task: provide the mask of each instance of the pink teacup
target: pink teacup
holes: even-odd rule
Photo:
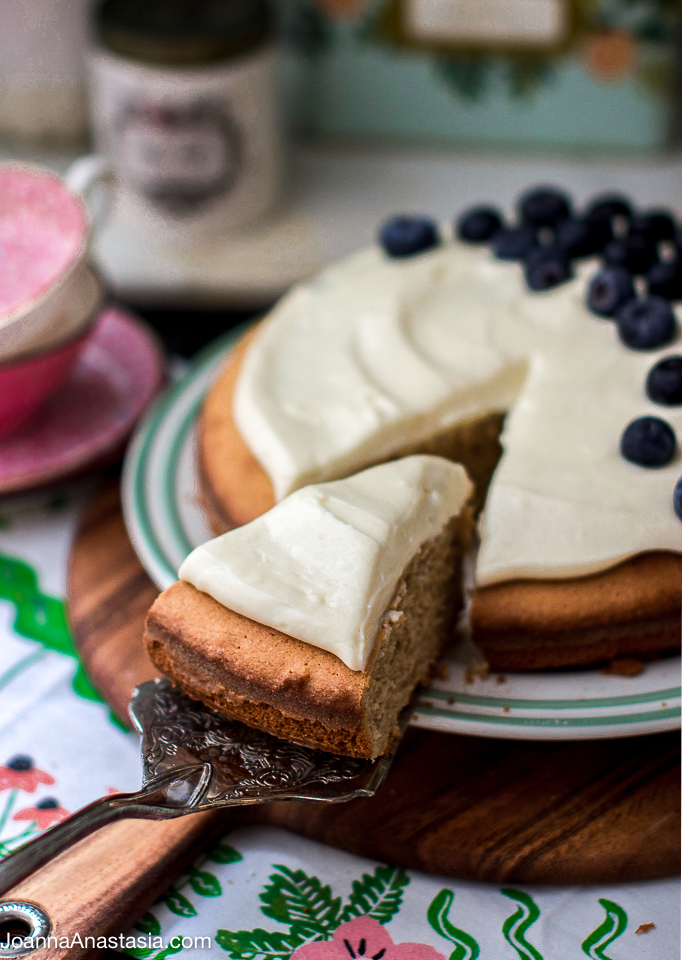
[[[102,301],[103,291],[100,281],[88,261],[88,242],[91,228],[89,214],[81,194],[87,194],[97,183],[110,181],[109,171],[98,159],[86,158],[77,162],[64,180],[52,173],[33,166],[14,164],[0,165],[0,433],[5,433],[26,421],[39,405],[53,393],[68,374]]]
[[[80,330],[65,341],[0,364],[0,437],[13,432],[27,422],[66,379],[82,348],[92,333],[95,318],[91,318],[84,329]]]

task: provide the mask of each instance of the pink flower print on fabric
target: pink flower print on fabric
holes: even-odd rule
[[[291,960],[445,960],[444,956],[432,947],[424,944],[408,942],[395,944],[391,936],[379,922],[367,916],[356,918],[338,927],[331,941],[311,943],[298,948],[292,955]]]
[[[9,760],[6,766],[0,766],[0,790],[13,789],[33,793],[39,784],[50,785],[54,784],[54,778],[45,772],[35,767],[31,758],[23,755],[18,755]]]
[[[35,823],[41,832],[65,819],[70,815],[68,811],[60,806],[57,800],[53,798],[46,798],[32,807],[22,809],[13,815],[13,820],[18,821],[27,820]]]

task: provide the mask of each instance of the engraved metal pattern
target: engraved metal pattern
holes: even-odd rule
[[[167,680],[160,678],[143,684],[135,690],[130,708],[131,716],[142,737],[143,788],[134,794],[117,794],[100,798],[40,835],[0,862],[0,895],[75,842],[107,823],[126,817],[161,820],[199,811],[272,800],[295,799],[335,802],[372,795],[384,781],[393,757],[390,753],[373,761],[337,756],[283,740],[218,714],[185,695]],[[399,726],[405,730],[412,707],[406,708]],[[8,901],[0,903],[0,911],[16,904]]]
[[[291,797],[332,801],[372,793],[381,781],[389,763],[384,759],[373,761],[338,756],[286,741],[214,712],[175,688],[168,680],[160,679],[141,685],[131,701],[131,715],[143,735],[142,753],[145,783],[160,775],[193,763],[211,765],[213,776],[203,804],[239,802],[244,803]]]

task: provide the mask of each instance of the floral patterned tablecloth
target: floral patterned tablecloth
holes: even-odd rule
[[[148,960],[183,954],[191,958],[226,957],[244,960],[438,960],[577,960],[582,956],[598,960],[677,960],[679,956],[679,879],[594,887],[525,887],[467,882],[420,874],[360,859],[270,827],[247,827],[229,833],[177,880],[121,941],[122,952]],[[0,857],[85,804],[106,793],[138,789],[141,770],[136,736],[123,730],[92,688],[77,658],[68,627],[64,600],[68,554],[77,518],[87,496],[87,488],[71,487],[62,492],[0,503]]]

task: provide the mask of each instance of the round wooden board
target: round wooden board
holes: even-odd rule
[[[406,734],[387,781],[375,797],[336,805],[294,802],[265,804],[249,809],[239,819],[276,825],[350,852],[413,869],[475,880],[521,883],[582,884],[646,879],[678,873],[680,857],[680,750],[678,733],[600,741],[528,742],[451,735],[413,729]],[[128,539],[121,514],[117,482],[109,482],[92,501],[72,551],[69,581],[69,610],[75,638],[90,677],[115,712],[124,719],[133,686],[158,674],[144,651],[142,636],[144,615],[158,592],[140,565]]]

